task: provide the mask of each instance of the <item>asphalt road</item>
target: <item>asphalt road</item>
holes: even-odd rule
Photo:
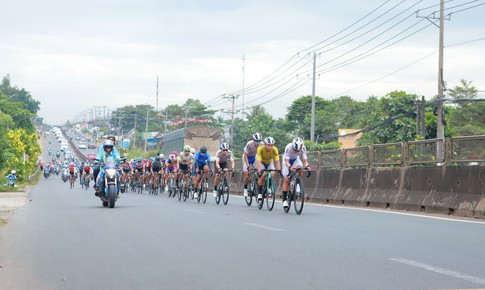
[[[31,203],[14,211],[8,224],[0,228],[0,289],[442,289],[485,288],[485,223],[481,221],[460,220],[349,208],[307,205],[299,217],[293,211],[285,215],[279,202],[271,212],[247,206],[242,198],[231,196],[228,206],[216,205],[211,195],[205,205],[192,200],[182,202],[164,195],[156,196],[132,193],[124,193],[114,209],[103,208],[100,201],[91,190],[83,190],[77,185],[73,190],[57,176],[42,180],[31,192]]]
[[[306,206],[302,215],[283,213],[279,202],[272,212],[246,206],[242,198],[231,197],[228,206],[216,205],[211,196],[206,204],[198,204],[191,200],[185,203],[165,196],[152,196],[132,193],[124,194],[113,209],[102,208],[100,200],[91,192],[83,190],[78,186],[71,190],[58,176],[41,181],[32,191],[30,203],[14,212],[8,224],[0,229],[0,280],[6,289],[267,289],[424,289],[485,288],[485,265],[483,247],[485,243],[485,224],[335,207]]]

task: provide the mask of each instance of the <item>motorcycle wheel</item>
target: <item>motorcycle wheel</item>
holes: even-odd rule
[[[108,185],[108,207],[110,208],[114,208],[115,204],[117,198],[115,190],[115,186],[113,185]]]

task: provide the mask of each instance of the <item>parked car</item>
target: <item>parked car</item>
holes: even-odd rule
[[[79,142],[78,148],[81,149],[87,149],[87,147],[86,143],[81,142],[80,144]]]

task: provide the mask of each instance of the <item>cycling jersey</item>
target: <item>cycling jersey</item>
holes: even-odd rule
[[[194,155],[192,154],[185,155],[185,152],[181,152],[178,157],[180,165],[187,164],[191,163],[190,164],[194,162]]]
[[[219,164],[224,163],[225,163],[229,160],[232,161],[234,160],[232,151],[228,150],[225,154],[222,150],[218,150],[220,151],[217,151],[215,159]]]
[[[162,168],[162,162],[160,161],[154,161],[152,164],[152,170],[155,172],[157,172],[161,170]]]
[[[198,167],[204,166],[206,164],[210,166],[210,157],[209,153],[201,154],[201,152],[197,152],[195,156],[195,163],[196,163]]]
[[[262,162],[264,164],[268,164],[272,162],[274,158],[274,161],[279,161],[279,155],[278,150],[274,145],[273,147],[270,151],[266,150],[266,146],[262,145],[264,146],[260,146],[257,151],[257,160]]]
[[[284,154],[283,155],[283,159],[285,160],[289,160],[291,165],[297,158],[300,158],[300,160],[306,160],[307,158],[306,148],[305,144],[300,151],[295,151],[293,148],[293,143],[289,143],[285,148]]]

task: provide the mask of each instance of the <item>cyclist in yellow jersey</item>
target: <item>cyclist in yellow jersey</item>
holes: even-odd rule
[[[258,161],[258,176],[260,176],[258,183],[258,199],[262,199],[262,186],[264,179],[266,176],[267,172],[262,172],[263,168],[266,169],[274,169],[281,170],[279,159],[279,154],[278,150],[275,146],[274,148],[275,140],[273,137],[266,137],[264,140],[264,146],[258,147],[257,153],[256,157]],[[270,175],[274,178],[275,173],[274,171]]]

